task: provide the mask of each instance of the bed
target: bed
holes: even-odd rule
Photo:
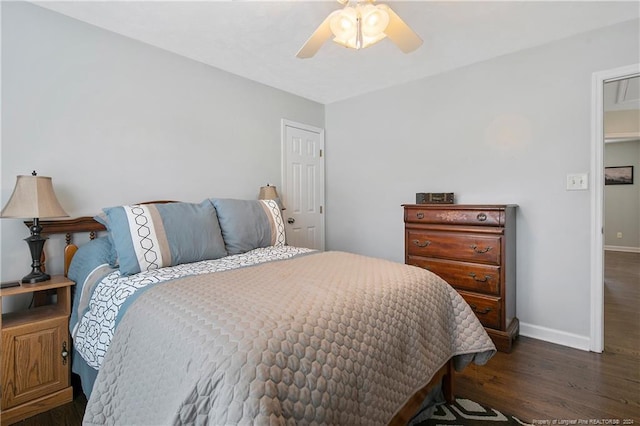
[[[272,200],[207,199],[200,203],[159,202],[107,208],[98,216],[61,221],[41,221],[44,234],[66,233],[65,272],[76,284],[70,328],[74,346],[72,370],[82,378],[82,388],[88,400],[83,424],[406,424],[429,391],[443,385],[449,400],[452,396],[453,369],[460,370],[470,363],[484,364],[495,352],[495,347],[466,302],[442,279],[423,269],[394,262],[338,251],[319,252],[287,245],[279,204]],[[90,241],[77,247],[72,234],[90,232]]]

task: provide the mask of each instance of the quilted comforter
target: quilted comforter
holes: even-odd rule
[[[437,276],[419,268],[342,252],[322,252],[221,272],[191,276],[157,285],[140,295],[122,317],[105,356],[85,412],[84,424],[211,424],[386,424],[413,393],[427,384],[438,369],[455,356],[457,369],[470,362],[485,363],[496,350],[477,318],[456,291]]]

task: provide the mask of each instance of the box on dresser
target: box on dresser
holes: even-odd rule
[[[518,336],[519,322],[516,316],[516,205],[464,205],[404,204],[405,235],[405,263],[424,268],[440,276],[458,291],[472,308],[499,350],[505,352],[510,352],[513,340]]]
[[[416,193],[416,204],[454,204],[454,193]]]

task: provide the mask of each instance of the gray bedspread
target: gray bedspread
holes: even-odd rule
[[[449,285],[433,274],[419,268],[373,258],[339,252],[325,252],[223,272],[184,278],[157,286],[141,295],[124,315],[114,335],[86,409],[84,424],[132,425],[189,424],[227,425],[232,424],[386,424],[411,395],[427,384],[436,371],[453,356],[468,354],[458,358],[457,369],[469,362],[485,363],[496,349],[468,305]]]

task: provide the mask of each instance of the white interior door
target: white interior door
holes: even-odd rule
[[[324,230],[324,130],[310,126],[282,119],[282,189],[280,194],[285,208],[283,215],[286,225],[286,237],[289,245],[324,250],[325,241]]]

